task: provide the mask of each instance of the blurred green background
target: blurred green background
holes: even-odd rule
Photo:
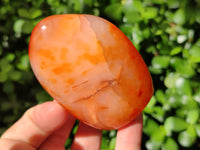
[[[35,25],[43,18],[53,14],[76,13],[92,14],[109,20],[120,28],[128,37],[136,47],[144,59],[152,75],[155,89],[155,93],[150,102],[144,111],[144,125],[143,132],[142,149],[153,150],[195,150],[200,149],[200,113],[199,109],[200,101],[200,0],[34,0],[1,0],[0,3],[0,135],[21,116],[25,110],[34,105],[52,99],[41,87],[35,78],[30,67],[28,55],[28,43],[31,32]],[[114,150],[115,142],[116,131],[103,131],[102,150]],[[65,145],[68,150],[77,128],[77,124]]]

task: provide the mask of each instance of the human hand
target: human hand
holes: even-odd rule
[[[38,105],[27,110],[23,116],[12,126],[1,136],[0,141],[0,149],[3,150],[37,150],[35,149],[44,150],[64,150],[64,146],[74,124],[76,119],[55,101],[51,102],[47,102]],[[142,122],[142,117],[141,113],[138,117],[127,125],[117,130],[116,146],[115,150],[124,150],[122,149],[131,150],[141,150]],[[102,131],[91,127],[81,122],[80,121],[78,129],[71,147],[71,150],[100,150],[101,144]]]

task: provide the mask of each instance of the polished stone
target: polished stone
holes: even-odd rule
[[[69,14],[67,15],[56,15],[48,17],[39,22],[32,32],[29,47],[29,52],[30,62],[34,73],[37,78],[46,91],[65,108],[80,120],[93,127],[107,130],[120,128],[135,118],[146,106],[153,94],[153,86],[150,74],[142,58],[131,42],[116,26],[104,19],[90,15],[83,15]]]

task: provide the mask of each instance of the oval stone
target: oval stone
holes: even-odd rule
[[[95,128],[108,130],[117,129],[128,123],[141,113],[151,98],[153,93],[153,86],[151,77],[146,65],[139,53],[128,38],[113,24],[102,18],[90,15],[64,14],[66,15],[56,15],[48,17],[39,22],[32,32],[29,45],[29,56],[32,69],[36,77],[47,92],[74,116],[83,122]]]

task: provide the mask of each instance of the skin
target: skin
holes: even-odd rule
[[[47,102],[38,105],[27,110],[23,116],[12,126],[1,136],[0,141],[0,149],[9,150],[37,150],[35,149],[44,150],[64,150],[64,145],[69,136],[72,128],[75,122],[75,118],[55,101],[51,102]],[[118,129],[116,141],[116,146],[115,150],[123,150],[126,146],[126,150],[141,150],[142,125],[142,114],[141,114],[128,124],[122,128]],[[71,150],[99,150],[101,145],[102,131],[98,129],[93,128],[81,122],[80,121],[79,126],[72,145]]]

